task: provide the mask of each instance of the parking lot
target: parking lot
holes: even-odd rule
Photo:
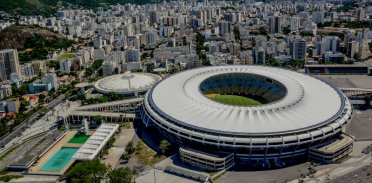
[[[367,109],[369,110],[354,110],[354,113],[353,118],[351,122],[347,127],[346,129],[346,133],[355,136],[355,140],[357,141],[361,141],[372,140],[372,135],[371,131],[372,127],[372,109]]]
[[[307,174],[309,165],[311,163],[308,162],[288,167],[280,169],[271,170],[253,171],[236,171],[232,170],[228,171],[218,179],[214,182],[223,183],[232,183],[241,182],[264,183],[274,183],[288,182],[295,179],[300,177],[301,174]]]
[[[366,88],[364,89],[372,88],[372,76],[362,75],[318,75],[314,77],[316,77],[325,81],[333,85],[334,86],[342,88]]]

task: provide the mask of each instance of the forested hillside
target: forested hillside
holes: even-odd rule
[[[123,4],[127,3],[138,4],[142,4],[151,3],[156,0],[0,0],[0,11],[5,11],[11,13],[17,13],[23,15],[40,15],[49,16],[55,13],[58,7],[62,6],[75,5],[86,8],[91,8],[95,9],[101,3],[117,4],[118,3]]]

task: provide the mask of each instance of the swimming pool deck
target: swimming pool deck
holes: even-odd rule
[[[74,162],[76,160],[72,159],[64,166],[64,168],[59,171],[41,171],[40,168],[51,158],[63,147],[74,147],[78,148],[81,147],[82,144],[69,144],[68,141],[78,132],[74,131],[68,131],[65,136],[61,139],[50,149],[40,158],[38,162],[35,166],[31,166],[29,170],[29,174],[34,174],[53,175],[63,175]]]

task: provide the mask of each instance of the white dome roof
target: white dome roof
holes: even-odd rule
[[[158,75],[146,73],[126,73],[124,74],[120,74],[109,76],[99,80],[95,83],[95,88],[98,92],[105,93],[114,92],[118,94],[131,94],[137,92],[143,92],[148,90],[155,84],[162,79]]]

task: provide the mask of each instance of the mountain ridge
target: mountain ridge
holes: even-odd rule
[[[37,15],[50,16],[54,15],[57,10],[62,6],[66,6],[73,5],[78,6],[83,8],[87,8],[94,9],[99,6],[100,3],[119,4],[131,3],[134,4],[141,4],[152,3],[154,0],[0,0],[0,11],[4,11],[8,13],[23,15]]]

